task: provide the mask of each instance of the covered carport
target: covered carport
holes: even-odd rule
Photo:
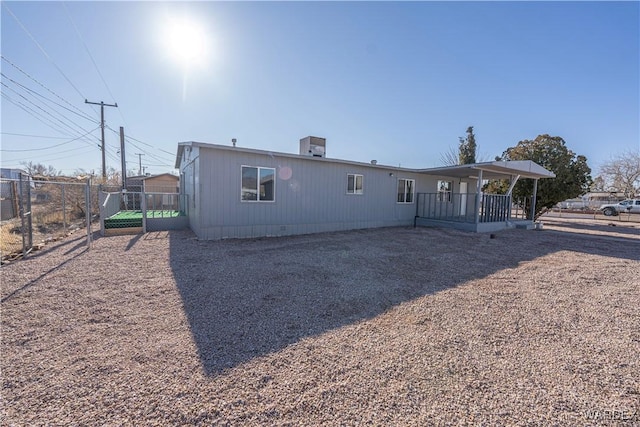
[[[499,231],[503,229],[516,227],[533,228],[533,220],[537,194],[538,180],[544,178],[554,178],[555,174],[529,159],[523,161],[498,161],[425,169],[420,170],[420,173],[475,183],[475,192],[459,192],[446,200],[442,200],[442,194],[434,193],[418,193],[416,200],[416,212],[415,225],[424,226],[444,226],[479,232]],[[533,194],[527,205],[512,199],[512,192],[515,185],[520,178],[529,178],[534,180]],[[484,182],[506,178],[510,184],[506,194],[488,194],[481,192]],[[524,211],[525,205],[529,212]]]

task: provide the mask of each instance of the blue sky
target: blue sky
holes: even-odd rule
[[[214,2],[1,2],[2,99],[1,104],[2,167],[19,167],[22,160],[43,163],[71,175],[78,168],[101,171],[99,108],[86,105],[83,100],[117,103],[119,108],[105,108],[106,124],[114,130],[125,127],[128,169],[138,170],[138,152],[147,173],[172,172],[177,143],[191,140],[229,145],[234,137],[240,146],[296,154],[300,138],[309,135],[327,137],[327,157],[419,168],[441,166],[442,155],[454,147],[469,125],[474,125],[480,160],[490,160],[521,140],[546,133],[563,137],[572,151],[585,155],[595,173],[601,163],[628,150],[640,150],[640,3],[634,2]],[[177,58],[166,42],[168,28],[177,20],[199,30],[204,48],[192,61]],[[120,169],[119,136],[107,129],[107,165]]]

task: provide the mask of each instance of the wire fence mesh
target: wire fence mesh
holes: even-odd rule
[[[92,185],[89,180],[79,181],[75,179],[59,177],[34,179],[23,174],[19,179],[0,179],[0,253],[3,261],[21,256],[25,256],[33,250],[39,249],[48,243],[77,232],[85,233],[89,245],[91,236],[90,227],[91,222],[97,220],[99,215],[98,198],[99,185]]]

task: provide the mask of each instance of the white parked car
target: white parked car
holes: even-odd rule
[[[616,216],[620,213],[640,213],[640,199],[627,199],[615,204],[605,204],[600,206],[599,210],[602,211],[605,216]]]

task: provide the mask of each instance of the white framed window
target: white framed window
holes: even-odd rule
[[[347,194],[363,194],[363,175],[357,174],[347,174]]]
[[[439,180],[437,184],[438,194],[438,201],[443,202],[452,202],[452,196],[453,182],[449,181]]]
[[[275,168],[247,166],[241,166],[241,201],[248,201],[261,202],[259,201],[271,202],[275,201]]]
[[[408,204],[413,203],[414,197],[415,180],[411,179],[398,179],[398,183],[397,202],[400,203],[406,203]]]

